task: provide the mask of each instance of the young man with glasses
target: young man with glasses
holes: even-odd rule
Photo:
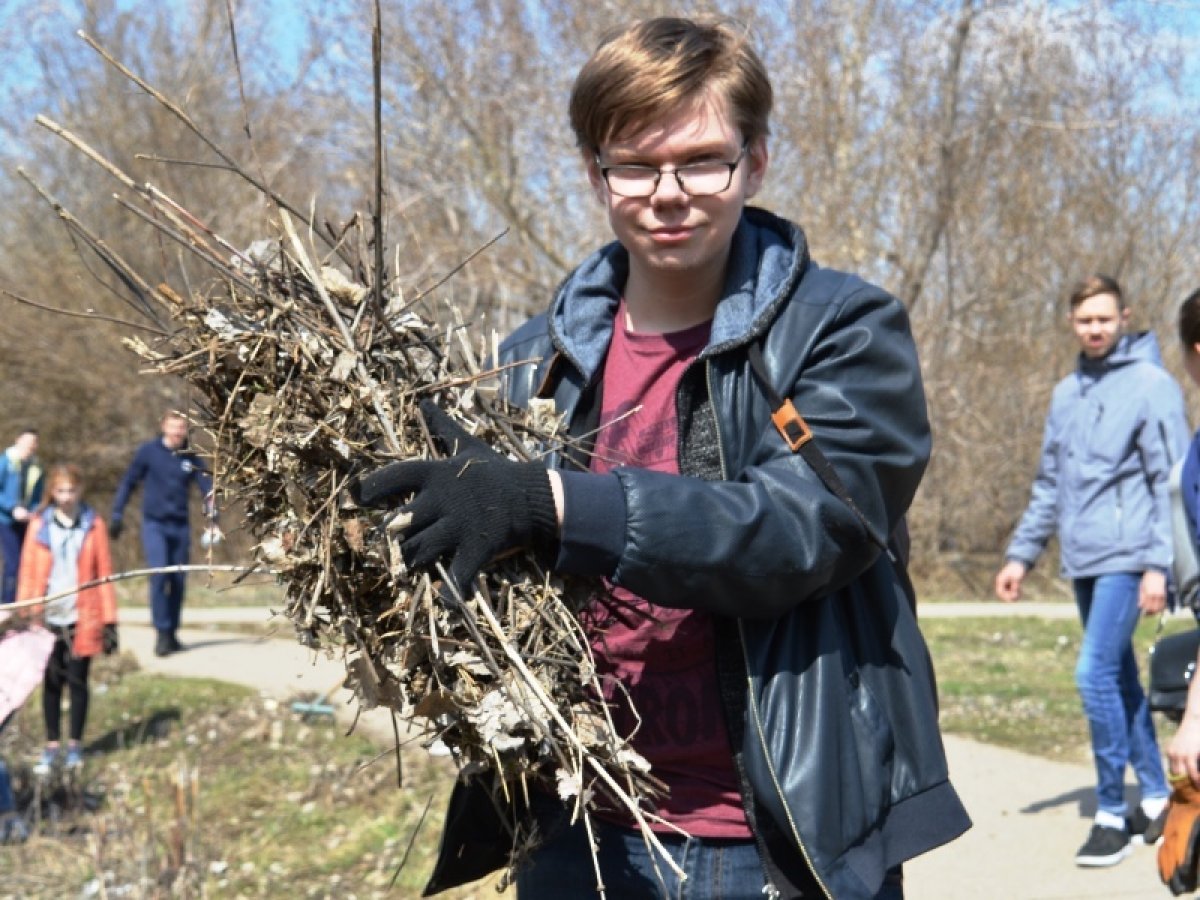
[[[901,522],[928,460],[930,436],[916,354],[904,307],[880,288],[813,264],[799,227],[747,204],[764,183],[771,88],[765,69],[739,28],[664,17],[635,24],[608,39],[579,72],[569,112],[593,191],[617,237],[568,276],[548,311],[520,328],[501,348],[510,399],[551,398],[589,454],[542,463],[515,463],[457,435],[443,412],[427,405],[424,414],[452,458],[390,465],[365,477],[357,489],[364,503],[402,502],[413,517],[401,547],[411,566],[445,560],[456,589],[467,592],[482,565],[514,546],[541,548],[559,572],[602,576],[606,586],[582,615],[617,724],[670,790],[656,805],[659,836],[687,876],[687,897],[902,898],[901,862],[958,837],[970,823],[947,777],[932,674],[897,551],[882,548]],[[588,833],[550,793],[531,799],[542,842],[516,876],[520,900],[591,895],[597,883]],[[476,878],[507,861],[498,821],[480,787],[468,779],[456,787],[430,892]],[[595,816],[596,860],[607,897],[677,896],[682,888],[617,806]]]

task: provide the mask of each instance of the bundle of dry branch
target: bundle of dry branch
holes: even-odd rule
[[[352,479],[394,460],[437,457],[417,402],[430,398],[479,438],[513,458],[530,459],[558,447],[563,439],[552,409],[511,410],[504,402],[497,373],[483,370],[451,303],[445,326],[419,317],[383,269],[378,192],[374,219],[355,217],[342,233],[296,230],[302,214],[240,167],[176,106],[86,38],[109,62],[186,124],[204,145],[247,182],[276,213],[277,232],[240,250],[153,185],[139,184],[72,133],[43,117],[39,121],[105,170],[126,189],[117,201],[152,228],[157,240],[183,248],[208,266],[207,284],[155,285],[36,184],[80,244],[88,246],[128,289],[133,306],[155,325],[155,338],[128,337],[125,342],[146,361],[148,371],[181,379],[191,386],[191,420],[210,434],[217,491],[238,498],[260,567],[276,572],[286,593],[286,610],[304,644],[345,659],[348,688],[361,706],[385,706],[427,740],[441,739],[461,768],[490,784],[498,808],[508,810],[517,854],[529,846],[530,826],[517,811],[533,783],[573,802],[586,821],[595,804],[622,807],[640,825],[649,844],[663,850],[650,830],[652,801],[662,788],[613,724],[577,613],[599,584],[571,584],[551,576],[529,552],[494,562],[465,598],[443,588],[444,572],[409,570],[396,543],[402,522],[390,513],[358,508],[347,487]]]
[[[345,653],[349,686],[363,706],[385,705],[450,747],[459,763],[471,770],[491,770],[502,793],[524,792],[530,778],[546,782],[563,797],[585,797],[602,771],[610,803],[615,785],[632,799],[651,790],[644,763],[615,731],[603,705],[585,637],[574,614],[594,584],[569,587],[542,570],[533,554],[515,555],[490,567],[473,596],[447,604],[435,581],[439,573],[411,571],[403,564],[390,514],[357,508],[346,489],[349,479],[392,460],[436,457],[416,401],[430,396],[494,448],[525,460],[557,442],[554,416],[508,409],[492,389],[495,374],[482,371],[460,327],[436,328],[412,313],[398,297],[381,309],[368,286],[354,283],[337,268],[319,265],[281,212],[284,235],[230,256],[229,271],[202,292],[183,297],[164,285],[156,288],[177,326],[167,339],[129,341],[154,372],[185,379],[200,397],[194,419],[214,436],[216,483],[240,499],[262,563],[277,571],[286,590],[287,610],[306,644]]]
[[[105,259],[171,327],[155,339],[128,337],[125,342],[147,362],[147,371],[184,380],[192,388],[191,422],[210,433],[217,491],[239,499],[261,568],[275,571],[285,591],[287,612],[304,644],[345,658],[348,687],[362,707],[385,706],[424,736],[448,745],[463,771],[489,780],[500,808],[509,810],[517,849],[528,847],[530,826],[519,813],[532,782],[578,804],[585,816],[596,799],[623,807],[647,829],[648,803],[660,791],[645,763],[612,724],[577,613],[598,584],[570,584],[545,572],[531,552],[495,562],[477,582],[475,594],[446,601],[440,573],[406,568],[398,547],[399,516],[354,505],[349,480],[393,460],[437,457],[417,401],[431,397],[478,437],[512,458],[528,459],[560,445],[559,423],[546,408],[509,409],[498,389],[498,372],[483,371],[452,306],[449,326],[438,327],[416,315],[399,295],[382,300],[371,285],[356,283],[346,272],[370,272],[364,261],[345,263],[346,246],[369,246],[366,240],[346,240],[317,263],[313,246],[298,234],[286,209],[278,209],[281,234],[238,250],[153,186],[136,186],[107,162],[102,163],[135,190],[146,220],[200,255],[215,273],[205,286],[188,292],[162,283],[154,287],[107,248]],[[61,217],[98,249],[105,246],[56,203]],[[57,129],[99,161],[78,139]]]

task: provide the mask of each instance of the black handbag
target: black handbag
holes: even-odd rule
[[[1200,648],[1200,628],[1160,638],[1150,649],[1149,662],[1149,705],[1152,711],[1163,713],[1169,720],[1177,722],[1181,719],[1186,705],[1189,686],[1197,664],[1197,653]]]

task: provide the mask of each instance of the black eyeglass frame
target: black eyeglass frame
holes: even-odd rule
[[[690,197],[718,196],[728,190],[732,183],[733,176],[740,163],[745,157],[750,142],[746,140],[734,160],[720,163],[710,162],[689,163],[668,170],[658,167],[631,163],[604,165],[598,152],[593,156],[606,185],[613,194],[630,199],[643,199],[653,196],[657,191],[663,175],[668,174],[673,175],[681,192]],[[718,190],[697,195],[688,191],[684,184],[688,169],[700,166],[714,166],[720,165],[728,167],[728,176],[725,186]],[[630,195],[621,193],[613,188],[609,180],[609,172],[614,169],[630,169],[648,173],[653,172],[655,175],[650,192]]]

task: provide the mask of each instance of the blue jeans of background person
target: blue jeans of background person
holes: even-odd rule
[[[23,542],[27,527],[27,522],[10,522],[0,523],[0,551],[3,555],[3,582],[0,588],[0,603],[14,603],[16,596],[18,571]]]
[[[190,531],[187,522],[152,519],[143,519],[141,534],[147,566],[151,568],[185,565],[189,562],[190,544]],[[155,629],[161,632],[174,633],[179,627],[186,582],[186,574],[179,572],[151,575],[149,584],[152,621]]]
[[[1075,673],[1076,682],[1089,725],[1097,775],[1098,810],[1121,816],[1125,815],[1124,782],[1126,764],[1133,767],[1143,798],[1166,798],[1168,791],[1147,699],[1140,682],[1132,638],[1141,614],[1137,604],[1141,573],[1116,573],[1074,580],[1074,592],[1085,630]]]
[[[598,845],[596,856],[608,897],[632,900],[763,900],[766,878],[754,840],[688,839],[677,835],[658,835],[673,859],[688,877],[683,882],[650,850],[639,832],[593,819]],[[517,900],[561,900],[598,897],[595,870],[585,825],[581,821],[559,832],[535,851],[529,863],[517,871]],[[889,878],[875,900],[903,900],[903,886],[898,873],[889,873]]]
[[[0,815],[16,810],[15,800],[11,785],[11,781],[7,767],[3,759],[0,759]]]
[[[12,790],[10,776],[4,760],[0,757],[0,815],[16,810],[15,798]],[[7,718],[0,720],[0,733],[2,733],[12,717],[11,713]]]

